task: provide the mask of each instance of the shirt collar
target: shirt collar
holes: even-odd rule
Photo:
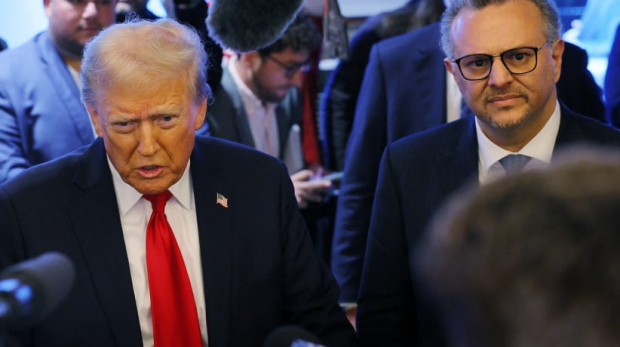
[[[552,115],[538,134],[519,151],[515,153],[506,150],[493,143],[483,132],[480,127],[478,118],[476,118],[476,132],[478,143],[481,174],[481,181],[498,161],[509,154],[521,154],[533,158],[533,163],[538,163],[538,165],[549,164],[551,160],[552,155],[559,129],[561,119],[559,102],[556,101],[556,106]]]
[[[118,205],[119,211],[121,218],[125,216],[137,203],[141,199],[143,194],[140,193],[131,186],[122,180],[121,176],[112,164],[108,156],[108,164],[112,173],[112,177]],[[172,195],[181,206],[183,208],[189,211],[191,204],[191,193],[192,185],[190,171],[190,163],[189,161],[181,178],[169,188]]]

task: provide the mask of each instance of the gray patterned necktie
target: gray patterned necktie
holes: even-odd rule
[[[500,164],[504,167],[507,175],[510,175],[521,171],[524,167],[531,159],[531,157],[519,154],[511,154],[499,160]]]

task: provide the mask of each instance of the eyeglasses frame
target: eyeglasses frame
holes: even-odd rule
[[[307,72],[311,67],[312,62],[310,60],[303,63],[295,63],[288,65],[274,58],[270,55],[265,55],[266,58],[272,61],[282,68],[285,72],[285,77],[289,78],[293,77],[298,71]]]
[[[494,55],[482,54],[482,53],[466,55],[457,59],[451,59],[451,62],[457,65],[461,74],[463,78],[469,81],[477,81],[486,79],[490,76],[495,58],[500,57],[502,63],[508,71],[512,74],[516,75],[520,75],[530,73],[537,68],[538,58],[538,52],[544,48],[552,43],[552,41],[548,41],[540,47],[534,47],[528,46],[518,47],[510,49],[498,54]],[[524,72],[513,72],[507,65],[504,60],[504,55],[509,52],[520,49],[524,49],[525,48],[534,50],[536,60],[534,66],[531,70]],[[461,67],[460,62],[464,59],[472,56],[484,56],[489,58],[491,62],[487,75],[483,77],[473,79],[467,78],[463,72]]]

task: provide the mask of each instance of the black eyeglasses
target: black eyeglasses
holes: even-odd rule
[[[283,69],[284,69],[286,78],[292,78],[298,71],[307,72],[311,69],[312,64],[310,60],[302,63],[296,63],[286,64],[276,59],[269,55],[266,55],[267,58],[275,63]]]
[[[531,72],[537,68],[537,52],[552,43],[548,42],[539,47],[521,47],[512,49],[496,55],[478,54],[467,55],[458,59],[452,59],[451,61],[457,64],[461,75],[467,80],[472,81],[486,79],[491,73],[493,62],[496,57],[500,57],[502,62],[508,71],[513,74],[525,74]]]

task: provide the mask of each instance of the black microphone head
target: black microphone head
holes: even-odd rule
[[[4,298],[13,303],[12,313],[11,317],[3,317],[4,324],[17,325],[21,327],[30,326],[46,316],[67,296],[73,285],[75,278],[75,269],[73,264],[67,256],[56,252],[50,252],[33,259],[14,265],[4,270],[0,276],[0,298]]]
[[[206,21],[210,37],[222,46],[230,49],[239,53],[253,51],[266,46],[276,41],[282,34],[293,20],[303,4],[303,0],[214,0],[209,9],[208,17]]]
[[[270,333],[267,337],[263,346],[266,347],[325,347],[317,336],[310,332],[298,326],[283,326]]]

